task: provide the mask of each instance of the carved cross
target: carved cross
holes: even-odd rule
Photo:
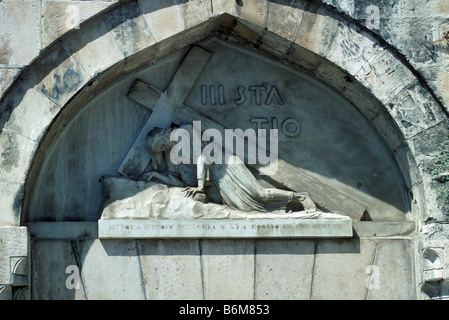
[[[199,47],[192,47],[187,54],[169,84],[166,90],[162,92],[146,84],[137,81],[128,93],[128,97],[138,102],[152,111],[146,122],[140,131],[137,137],[118,169],[119,173],[128,177],[135,178],[143,172],[151,160],[151,154],[146,145],[146,137],[149,131],[157,126],[161,128],[166,128],[170,126],[173,121],[173,111],[184,102],[191,90],[195,82],[209,59],[211,54],[207,51]]]

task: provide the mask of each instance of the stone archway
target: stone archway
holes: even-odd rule
[[[433,146],[420,142],[446,131],[446,114],[414,70],[384,43],[362,28],[314,2],[300,2],[290,5],[274,1],[244,1],[243,6],[219,1],[197,7],[193,1],[175,5],[163,4],[153,7],[138,1],[129,1],[116,6],[107,12],[84,23],[79,31],[72,32],[46,50],[19,78],[2,101],[2,128],[0,142],[4,147],[1,171],[2,222],[18,226],[26,222],[29,208],[29,194],[32,190],[42,161],[53,140],[71,120],[81,107],[106,88],[120,79],[177,51],[184,52],[189,45],[214,34],[228,41],[243,44],[282,61],[312,75],[336,90],[351,103],[377,131],[400,169],[406,187],[413,197],[412,214],[419,230],[423,217],[439,214],[428,211],[436,209],[428,204],[437,197],[436,192],[425,181],[430,179],[426,171],[430,161],[418,155],[428,153]],[[173,21],[174,25],[166,26],[159,23],[160,19]],[[289,19],[278,19],[286,14]]]

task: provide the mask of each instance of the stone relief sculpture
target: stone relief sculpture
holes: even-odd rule
[[[218,192],[221,197],[222,203],[232,209],[249,212],[250,211],[265,212],[274,210],[283,211],[287,210],[287,205],[292,202],[297,202],[302,205],[304,209],[308,214],[316,211],[316,206],[307,193],[298,193],[275,188],[263,188],[240,158],[234,155],[220,164],[213,163],[207,165],[205,157],[202,153],[198,159],[196,166],[197,168],[196,172],[197,186],[187,186],[184,190],[186,196],[204,202],[208,198],[205,193],[207,178],[210,177],[210,181]],[[157,177],[163,181],[174,183],[179,186],[183,184],[176,176],[173,169],[164,177],[159,174],[164,171],[167,166],[165,162],[171,149],[177,142],[170,141],[170,135],[174,128],[172,127],[166,129],[154,129],[148,133],[147,144],[151,152],[153,161],[153,168],[157,171],[150,173],[146,181]],[[192,178],[187,178],[185,185],[192,184]],[[191,125],[182,126],[192,132]],[[175,169],[178,175],[180,171]],[[189,172],[190,170],[180,172]]]
[[[204,145],[204,134],[210,130],[226,137],[226,132],[241,129],[227,129],[209,117],[191,108],[184,103],[196,80],[210,57],[210,53],[200,47],[193,47],[187,54],[164,93],[140,80],[136,80],[128,92],[128,97],[148,109],[151,113],[121,163],[117,171],[120,176],[103,176],[102,181],[102,209],[99,221],[99,237],[106,238],[210,237],[215,238],[240,237],[352,237],[351,216],[332,213],[341,206],[343,212],[357,216],[365,210],[359,204],[306,174],[303,170],[279,158],[276,152],[270,152],[268,167],[264,161],[246,161],[242,158],[253,156],[255,149],[233,153],[227,143],[217,143],[215,135],[211,144]],[[179,151],[179,141],[171,137],[176,129],[186,132],[188,144],[188,151],[192,147],[194,152],[187,152],[173,162],[172,155]],[[261,179],[252,172],[258,171],[263,176],[271,166],[272,155],[276,155],[275,160],[276,173],[267,178]],[[271,89],[267,99],[282,102],[278,90]],[[212,146],[213,154],[195,149],[199,145],[206,147]],[[207,87],[201,86],[201,104],[207,97]],[[217,145],[217,154],[224,155],[224,161],[210,161],[215,155]],[[260,141],[257,137],[257,155],[257,159],[261,160],[259,151]],[[271,141],[277,141],[277,137],[272,139],[270,131],[270,147],[264,151],[272,150]]]
[[[170,134],[177,127],[170,127],[165,129],[157,128],[151,130],[147,137],[147,144],[152,156],[151,164],[148,169],[134,180],[129,178],[121,177],[103,177],[103,191],[104,207],[101,219],[131,218],[170,219],[233,219],[262,218],[275,219],[279,218],[294,219],[304,219],[327,218],[336,219],[349,217],[336,214],[318,211],[315,204],[306,192],[301,193],[275,188],[266,188],[261,185],[242,160],[236,156],[231,156],[226,163],[218,164],[214,163],[208,164],[202,153],[196,162],[174,164],[170,159],[170,152],[177,142],[170,140]],[[185,124],[180,127],[191,132],[193,125]]]

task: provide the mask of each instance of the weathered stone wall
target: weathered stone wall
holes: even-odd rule
[[[361,24],[366,26],[400,54],[404,60],[408,61],[414,68],[424,84],[429,87],[430,91],[438,100],[446,113],[449,112],[449,30],[449,2],[441,0],[422,1],[416,0],[368,0],[364,1],[352,0],[322,0],[328,5],[334,8],[339,12],[356,20]],[[426,177],[422,177],[426,184],[435,186],[436,194],[428,198],[428,211],[423,219],[424,223],[421,235],[423,241],[424,263],[424,279],[423,291],[430,296],[447,296],[449,292],[447,272],[449,257],[447,252],[449,231],[447,224],[449,217],[449,209],[445,183],[448,171],[438,173],[432,161],[427,161],[428,165],[423,165],[422,170],[426,172]],[[428,144],[424,151],[416,157],[428,160],[435,159],[435,146],[448,138],[445,132],[434,128],[433,132],[420,139],[422,144]],[[421,105],[426,102],[411,97],[411,101]]]
[[[417,245],[416,257],[417,285],[424,297],[439,298],[449,296],[448,210],[449,202],[443,191],[447,178],[447,172],[437,172],[434,160],[438,153],[438,145],[446,140],[449,105],[448,74],[449,24],[447,18],[449,6],[446,0],[394,0],[360,1],[353,0],[281,1],[244,0],[238,1],[151,1],[93,1],[5,0],[0,3],[0,94],[2,98],[0,147],[2,166],[0,173],[0,224],[18,226],[25,221],[22,216],[24,192],[30,166],[38,151],[45,148],[39,145],[46,129],[79,89],[88,84],[92,95],[106,86],[108,81],[97,81],[96,76],[107,70],[116,78],[139,67],[144,56],[159,57],[161,52],[181,50],[184,45],[201,38],[201,33],[216,31],[229,35],[235,34],[254,47],[300,67],[332,86],[359,107],[366,100],[356,84],[361,84],[376,96],[377,102],[365,102],[368,106],[380,103],[386,107],[369,115],[370,109],[361,107],[389,143],[397,161],[409,169],[409,176],[404,172],[407,188],[413,193],[414,215],[420,233],[411,241]],[[9,295],[15,285],[23,288],[27,281],[14,283],[9,264],[0,266],[1,274],[10,274],[10,279],[4,282],[3,294]],[[393,117],[404,136],[400,138],[390,131],[383,114]],[[58,87],[53,83],[70,69],[77,75]],[[242,270],[249,266],[254,270],[254,257],[243,254]],[[27,245],[23,245],[20,254],[12,253],[10,257],[27,255]],[[210,259],[226,259],[216,254],[205,258],[206,265]],[[27,101],[39,102],[40,109],[31,108]],[[218,280],[208,276],[206,267],[204,278],[212,282]],[[206,242],[200,249],[207,253],[209,248]],[[225,13],[233,18],[215,19]],[[181,37],[163,41],[184,31]],[[36,249],[48,250],[37,242]],[[272,252],[271,245],[267,243],[267,252]],[[1,237],[8,238],[8,232],[3,232]],[[82,25],[85,29],[77,29],[79,21]],[[103,59],[95,56],[102,51]],[[245,252],[255,250],[252,245]],[[103,11],[109,11],[99,19]],[[339,25],[337,18],[345,22]],[[330,13],[336,17],[328,19]],[[190,28],[202,24],[200,28]]]
[[[442,0],[434,0],[423,3],[418,0],[374,0],[370,1],[340,0],[322,0],[323,3],[333,7],[337,11],[354,19],[371,30],[400,52],[421,74],[436,94],[446,106],[449,102],[449,94],[447,88],[448,49],[449,43],[448,37],[449,25],[447,18],[449,14],[449,6],[447,2]],[[73,29],[79,28],[79,24],[118,2],[118,0],[97,0],[75,1],[53,0],[27,0],[23,1],[9,0],[3,0],[0,6],[0,12],[2,17],[0,38],[1,42],[0,70],[1,74],[0,95],[4,93],[22,69],[33,61],[43,49],[67,32]],[[198,2],[195,8],[188,9],[196,14],[204,14],[203,3]],[[277,17],[272,13],[266,24],[275,27],[281,17]],[[288,20],[289,24],[294,25],[293,19],[300,19],[299,14],[292,12]],[[283,30],[294,38],[294,28]],[[228,7],[233,6],[233,1],[229,1]],[[215,9],[219,9],[222,4],[218,4]],[[379,9],[373,9],[372,5]]]
[[[2,18],[0,24],[0,95],[2,95],[18,75],[23,68],[30,64],[42,51],[46,47],[65,33],[73,29],[79,28],[79,24],[117,2],[117,0],[101,1],[94,0],[90,1],[75,1],[29,0],[23,1],[7,0],[0,3],[0,14]]]

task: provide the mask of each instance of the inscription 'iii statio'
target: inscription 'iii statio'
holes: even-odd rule
[[[232,100],[235,105],[242,105],[246,103],[253,103],[256,105],[271,105],[273,102],[279,105],[284,105],[284,102],[276,86],[272,85],[252,85],[248,86],[240,85],[237,87],[236,98],[232,99]],[[201,85],[201,101],[202,105],[215,105],[217,104],[222,105],[226,103],[224,85]]]
[[[225,97],[225,89],[223,85],[201,85],[201,104],[204,106],[210,105],[214,106],[219,105],[224,105],[228,102],[230,102],[237,106],[247,107],[252,106],[284,106],[284,101],[279,91],[276,86],[271,84],[263,85],[240,85],[236,86],[235,94],[231,94],[229,97]],[[271,123],[271,129],[279,129],[283,132],[285,136],[290,138],[297,137],[301,131],[301,127],[299,121],[293,118],[279,119],[276,117],[272,117],[270,122],[269,120],[263,117],[259,117],[255,118],[251,118],[249,122],[256,125],[254,129],[256,130],[265,128],[262,124],[267,124]]]

